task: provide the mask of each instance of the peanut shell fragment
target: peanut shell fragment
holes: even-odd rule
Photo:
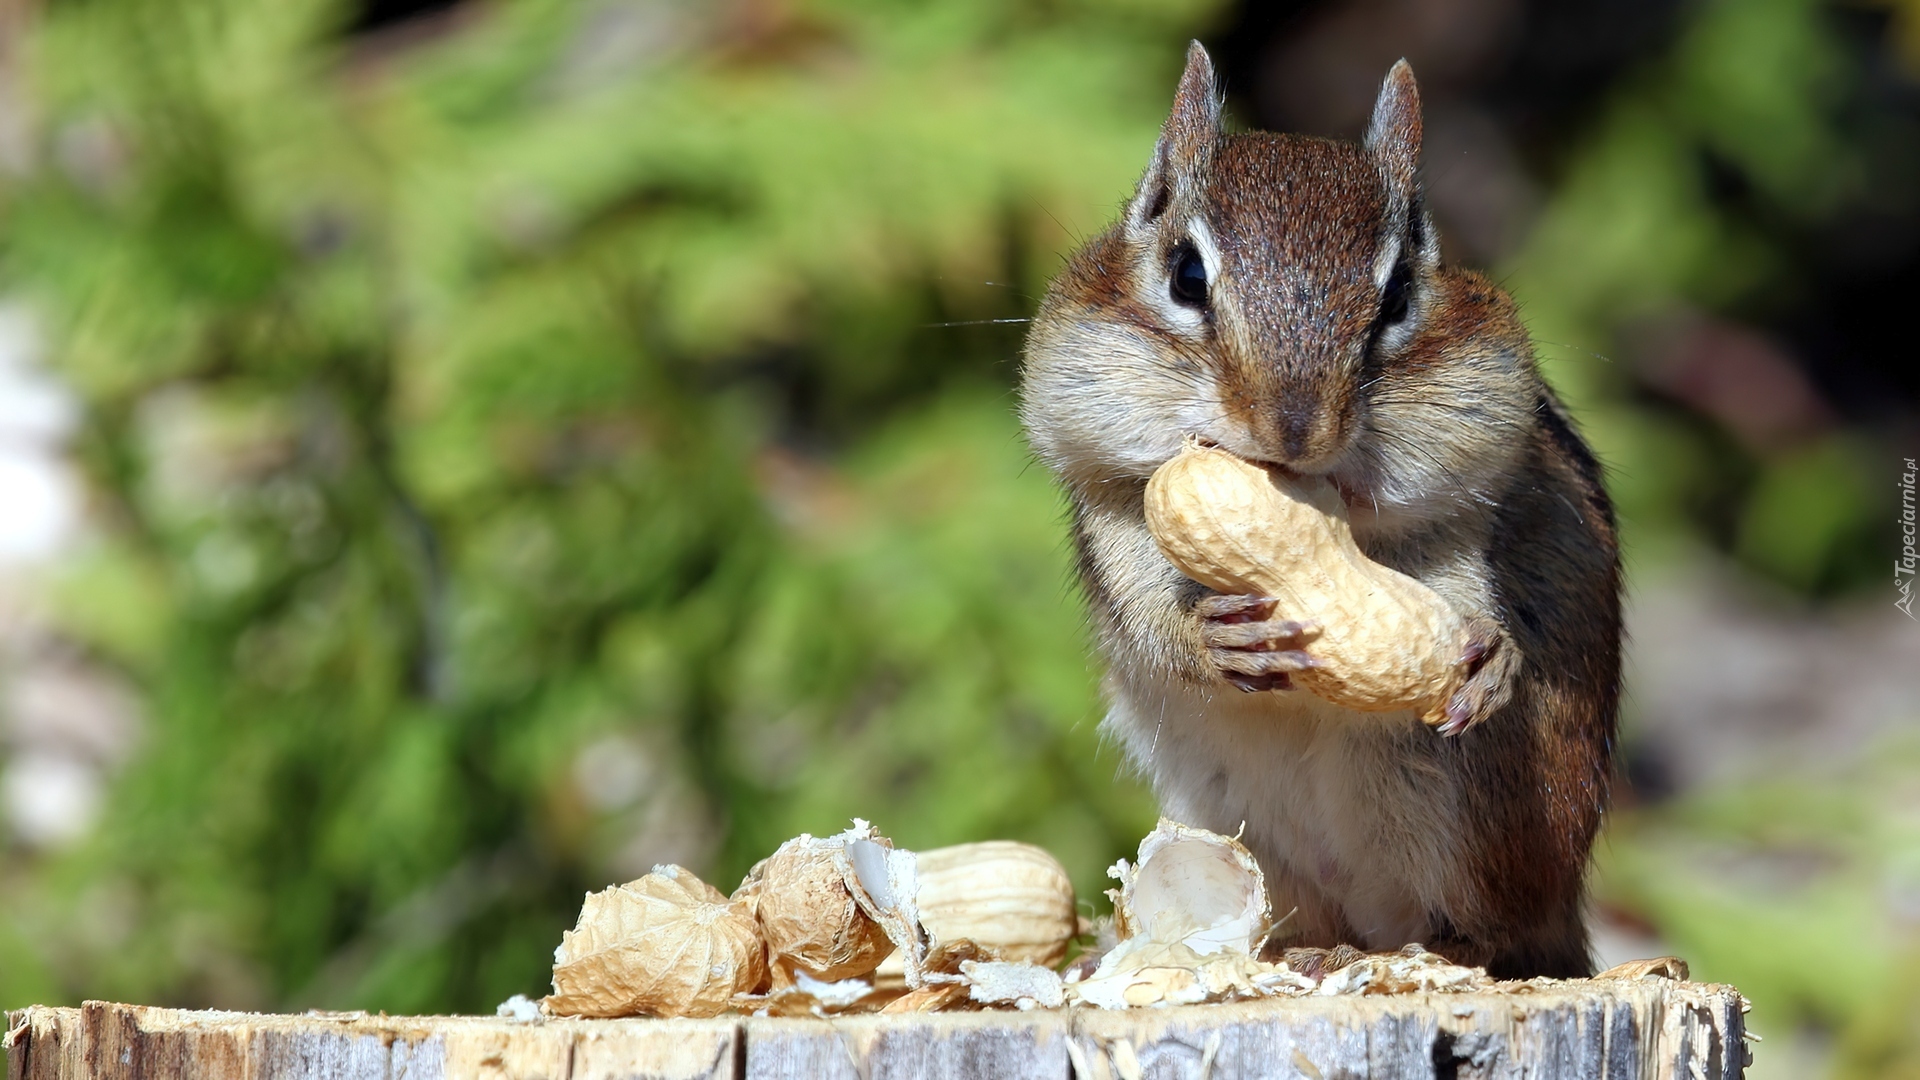
[[[1429,724],[1444,721],[1447,701],[1464,676],[1465,620],[1439,595],[1419,581],[1367,558],[1353,539],[1346,505],[1328,482],[1260,466],[1223,450],[1191,443],[1152,475],[1145,490],[1146,523],[1163,555],[1182,573],[1224,594],[1272,596],[1279,601],[1274,617],[1318,623],[1322,633],[1308,650],[1317,666],[1291,675],[1295,685],[1333,703],[1360,711],[1412,710]]]
[[[1156,829],[1141,841],[1136,863],[1122,859],[1108,870],[1120,887],[1107,893],[1114,902],[1115,928],[1122,940],[1105,954],[1090,975],[1067,984],[1067,996],[1078,1002],[1105,1008],[1194,1003],[1262,993],[1254,978],[1282,979],[1290,975],[1256,960],[1271,928],[1272,918],[1264,877],[1251,852],[1236,839],[1162,818]]]
[[[1142,839],[1135,863],[1122,859],[1108,870],[1121,887],[1108,893],[1114,904],[1116,928],[1122,939],[1143,938],[1164,943],[1178,943],[1205,957],[1222,951],[1257,956],[1266,942],[1273,918],[1263,872],[1250,851],[1237,839],[1187,825],[1162,817],[1155,830]]]

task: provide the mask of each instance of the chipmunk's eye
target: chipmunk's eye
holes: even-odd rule
[[[1395,325],[1405,320],[1409,312],[1412,277],[1410,264],[1403,258],[1395,266],[1383,291],[1378,323],[1383,326]]]
[[[1201,306],[1206,304],[1208,295],[1208,282],[1205,264],[1198,251],[1191,243],[1184,242],[1175,248],[1170,281],[1170,290],[1174,300],[1190,306]]]

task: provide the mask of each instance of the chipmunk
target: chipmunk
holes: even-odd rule
[[[1243,838],[1264,868],[1280,922],[1272,946],[1396,948],[1412,941],[1501,977],[1576,976],[1592,972],[1583,910],[1585,867],[1608,795],[1620,673],[1620,575],[1613,515],[1598,464],[1539,372],[1513,299],[1481,275],[1444,264],[1417,177],[1423,124],[1415,79],[1404,59],[1387,74],[1361,144],[1270,133],[1224,133],[1212,61],[1196,41],[1145,175],[1117,224],[1075,253],[1045,295],[1024,348],[1021,413],[1032,447],[1068,491],[1081,575],[1108,664],[1106,730],[1149,778],[1168,817]],[[1404,713],[1355,713],[1291,688],[1288,674],[1312,663],[1312,611],[1281,610],[1271,597],[1219,595],[1178,573],[1158,551],[1143,519],[1143,484],[1191,435],[1257,461],[1332,481],[1349,508],[1353,534],[1367,556],[1427,584],[1468,620],[1467,679],[1436,728]]]

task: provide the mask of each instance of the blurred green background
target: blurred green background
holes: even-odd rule
[[[1633,582],[1634,652],[1619,802],[1595,881],[1603,953],[1672,949],[1755,1000],[1759,1075],[1920,1076],[1920,698],[1920,630],[1892,607],[1901,460],[1920,452],[1910,320],[1920,261],[1920,6],[1741,0],[1581,6],[1498,0],[1148,3],[1137,0],[336,3],[325,0],[0,1],[0,487],[19,542],[0,540],[0,1006],[97,998],[220,1007],[486,1011],[511,993],[538,994],[582,893],[674,860],[726,887],[784,837],[866,816],[906,846],[1020,837],[1058,853],[1088,898],[1153,820],[1151,800],[1098,736],[1098,669],[1071,574],[1062,504],[1010,415],[1022,325],[1066,251],[1105,226],[1144,164],[1190,36],[1214,46],[1240,123],[1354,137],[1386,65],[1409,55],[1429,104],[1428,179],[1450,256],[1488,267],[1521,299],[1547,369],[1610,467]]]

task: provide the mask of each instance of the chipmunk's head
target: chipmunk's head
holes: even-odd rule
[[[1147,474],[1178,451],[1182,435],[1199,435],[1244,456],[1285,464],[1306,473],[1335,473],[1350,464],[1354,444],[1366,436],[1370,392],[1386,370],[1404,361],[1432,311],[1427,287],[1438,266],[1438,241],[1421,203],[1416,174],[1423,131],[1417,86],[1404,60],[1387,74],[1362,143],[1263,133],[1227,134],[1220,129],[1221,100],[1207,52],[1196,42],[1145,174],[1118,224],[1078,253],[1054,283],[1028,342],[1024,414],[1037,449],[1064,477],[1094,482]]]

